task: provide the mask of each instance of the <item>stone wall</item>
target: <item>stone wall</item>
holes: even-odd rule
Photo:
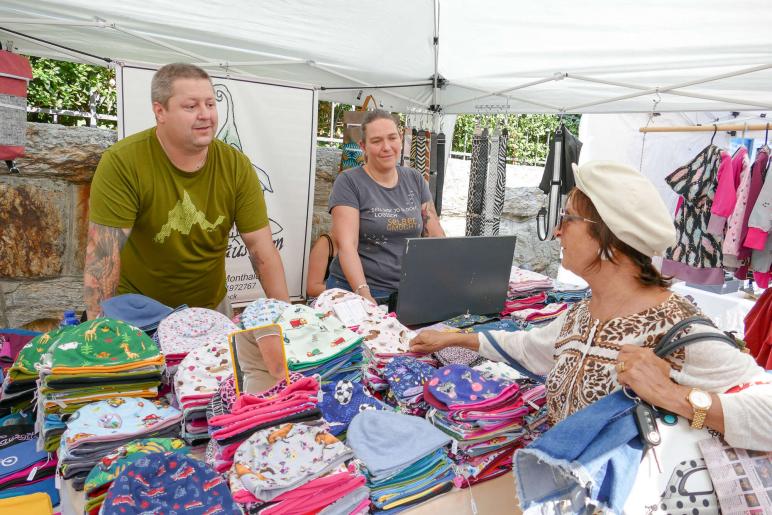
[[[538,187],[518,187],[516,188],[506,188],[504,208],[500,225],[500,235],[517,235],[514,263],[522,267],[545,274],[553,278],[557,276],[560,259],[560,245],[557,240],[547,241],[542,241],[538,238],[536,220],[536,216],[540,208],[546,207],[547,197]]]
[[[4,167],[0,173],[0,327],[44,327],[60,318],[64,309],[82,309],[82,278],[87,228],[90,182],[102,152],[116,140],[116,131],[86,127],[65,127],[60,125],[28,123],[26,156],[16,161],[21,174],[11,176]]]

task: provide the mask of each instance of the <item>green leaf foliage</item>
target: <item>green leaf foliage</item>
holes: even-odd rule
[[[33,73],[33,80],[29,83],[28,98],[28,105],[36,107],[73,110],[90,112],[90,100],[93,94],[96,106],[96,113],[117,115],[115,73],[113,69],[90,65],[35,57],[30,57]],[[65,125],[85,125],[89,122],[83,118],[67,116],[58,116],[57,123]],[[28,120],[38,122],[53,122],[53,115],[39,113],[28,113]],[[115,127],[116,122],[100,120],[98,126]]]

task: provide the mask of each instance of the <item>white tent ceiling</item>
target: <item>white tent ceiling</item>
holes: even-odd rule
[[[167,0],[0,0],[0,41],[12,40],[19,53],[105,64],[77,51],[122,62],[160,64],[178,61],[200,63],[211,72],[256,76],[329,88],[344,87],[353,89],[322,89],[320,98],[354,103],[360,89],[394,111],[424,110],[437,103],[447,113],[486,111],[533,112],[648,112],[658,97],[657,111],[691,111],[772,110],[772,4],[767,0],[614,0],[546,0],[542,2],[506,0],[391,0],[384,2],[341,0],[310,1],[290,0],[189,0],[182,2]],[[434,98],[430,80],[436,69],[448,84]],[[372,90],[367,87],[405,84],[426,85]],[[437,58],[433,44],[435,29],[438,33]]]

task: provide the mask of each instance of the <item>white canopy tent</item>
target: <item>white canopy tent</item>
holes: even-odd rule
[[[445,113],[479,112],[604,113],[649,112],[654,98],[661,97],[657,111],[727,111],[772,109],[772,7],[767,0],[740,0],[732,3],[716,0],[592,1],[554,0],[543,2],[436,0],[394,0],[379,3],[348,0],[306,1],[192,0],[182,3],[165,0],[1,0],[0,7],[0,41],[11,41],[21,53],[102,64],[123,62],[157,64],[179,61],[194,62],[213,72],[253,76],[318,86],[321,98],[354,104],[361,93],[374,93],[385,109],[407,113],[426,111],[437,105]]]

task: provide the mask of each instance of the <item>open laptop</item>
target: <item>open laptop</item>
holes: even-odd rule
[[[427,238],[408,238],[402,262],[400,283],[396,303],[396,313],[399,321],[407,326],[442,321],[461,314],[490,314],[500,312],[506,299],[516,240],[516,236],[475,236],[471,237]]]

